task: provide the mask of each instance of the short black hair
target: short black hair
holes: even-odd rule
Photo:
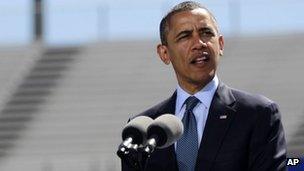
[[[161,44],[166,45],[167,45],[167,38],[169,26],[169,23],[172,16],[177,13],[185,11],[190,11],[199,8],[206,10],[214,21],[217,27],[217,23],[215,18],[213,14],[204,6],[197,2],[193,1],[186,1],[181,3],[180,3],[173,7],[162,19],[159,26],[159,30],[160,36]],[[215,28],[217,29],[219,28]]]

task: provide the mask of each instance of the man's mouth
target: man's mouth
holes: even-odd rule
[[[203,53],[198,55],[193,59],[192,59],[190,63],[193,64],[204,64],[209,61],[210,57],[210,56],[207,52],[203,52]]]

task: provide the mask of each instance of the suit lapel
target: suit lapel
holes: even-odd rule
[[[226,134],[230,124],[235,114],[234,104],[235,100],[232,94],[230,89],[220,82],[217,90],[214,96],[210,107],[209,112],[201,142],[198,154],[196,170],[203,170],[207,171],[211,168],[212,164],[216,157]]]
[[[156,160],[155,164],[156,163],[160,165],[162,169],[158,168],[160,167],[152,168],[152,170],[158,169],[159,170],[168,170],[172,171],[177,170],[176,154],[175,153],[174,144],[164,149],[156,149],[154,153],[152,154],[151,159],[152,160]],[[169,98],[163,102],[159,105],[156,114],[153,119],[154,119],[158,117],[163,114],[173,114],[175,113],[176,95],[176,93],[177,95],[176,90],[173,95]]]
[[[175,112],[175,108],[176,100],[177,92],[175,91],[173,95],[162,103],[160,105],[158,110],[157,111],[157,115],[158,115],[157,117],[163,114],[174,114]]]

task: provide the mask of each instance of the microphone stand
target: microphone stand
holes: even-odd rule
[[[149,158],[154,151],[155,147],[157,146],[157,142],[158,138],[157,136],[152,136],[152,138],[148,140],[146,146],[143,148],[142,149],[143,161],[142,166],[144,166],[144,170],[146,170],[147,166],[147,162]]]
[[[146,170],[146,162],[148,158],[151,155],[147,155],[147,153],[145,152],[143,147],[140,147],[136,144],[129,144],[128,146],[124,145],[119,146],[117,153],[117,154],[122,160],[124,162],[130,167],[134,169],[136,171],[142,171]]]

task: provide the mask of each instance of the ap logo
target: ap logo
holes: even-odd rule
[[[288,171],[304,171],[304,164],[303,162],[304,158],[288,158],[286,164],[288,168]]]
[[[287,159],[287,166],[295,166],[299,164],[300,163],[300,159],[298,158],[291,158]]]

